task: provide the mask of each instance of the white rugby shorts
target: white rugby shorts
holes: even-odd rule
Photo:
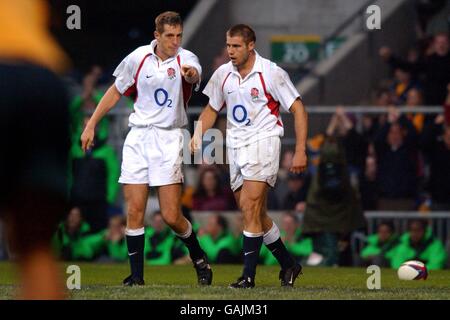
[[[182,183],[184,179],[182,169],[182,154],[184,137],[180,128],[172,129],[163,129],[151,126],[145,127],[132,127],[125,140],[123,150],[123,154],[121,170],[121,175],[119,179],[119,183],[126,184],[147,184],[150,186],[160,186],[178,183]]]
[[[238,148],[227,148],[227,152],[230,170],[230,180],[231,188],[234,192],[243,185],[243,181],[245,180],[266,182],[269,186],[274,187],[277,177],[278,172],[281,147],[281,141],[279,136],[273,136],[256,141],[249,145]]]

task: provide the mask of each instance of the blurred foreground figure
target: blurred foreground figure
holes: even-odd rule
[[[21,284],[20,299],[62,299],[65,295],[58,266],[50,248],[50,241],[59,220],[65,211],[67,188],[67,158],[69,147],[69,141],[67,99],[64,87],[54,72],[61,71],[65,64],[65,57],[46,30],[47,11],[46,2],[29,0],[0,0],[0,135],[2,139],[2,155],[0,159],[0,217],[4,220],[11,252],[17,262]]]
[[[351,265],[349,254],[351,233],[366,226],[359,195],[350,182],[350,177],[345,156],[345,151],[341,143],[335,137],[327,137],[322,147],[317,173],[313,178],[308,192],[303,223],[303,232],[313,238],[314,251],[323,257],[321,264],[325,266]]]

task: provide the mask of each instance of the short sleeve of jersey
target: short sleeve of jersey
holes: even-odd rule
[[[211,107],[217,111],[220,111],[224,103],[224,97],[222,88],[223,76],[223,72],[219,67],[214,73],[207,84],[202,93],[209,97],[209,103]]]
[[[115,85],[118,91],[123,95],[135,82],[134,78],[137,71],[135,59],[133,59],[133,52],[131,54],[124,58],[114,71],[113,76],[116,77]]]
[[[271,92],[275,99],[280,102],[281,106],[288,112],[293,103],[297,98],[301,98],[301,96],[293,84],[289,76],[286,71],[276,65],[274,69],[273,69],[271,78],[270,85]]]

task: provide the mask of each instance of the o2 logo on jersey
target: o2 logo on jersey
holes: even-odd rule
[[[247,118],[248,114],[246,108],[242,105],[235,105],[233,108],[232,113],[233,119],[237,122],[241,124],[244,123],[246,127],[250,125],[250,119]]]
[[[168,76],[170,80],[174,79],[176,77],[176,73],[174,68],[168,68],[167,71]]]
[[[256,88],[252,88],[250,92],[250,93],[252,100],[253,101],[257,100],[259,95],[259,90]]]
[[[172,106],[172,99],[169,99],[168,94],[168,93],[165,89],[161,88],[155,90],[154,97],[155,101],[158,105],[162,107],[167,105],[167,107],[171,108]]]

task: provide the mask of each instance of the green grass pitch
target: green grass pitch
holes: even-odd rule
[[[368,290],[366,283],[369,276],[364,268],[305,268],[303,275],[298,278],[295,284],[295,288],[281,288],[278,279],[278,267],[266,266],[258,266],[256,282],[257,287],[250,290],[236,290],[227,288],[228,284],[234,281],[241,273],[241,265],[213,265],[214,276],[212,287],[197,287],[194,268],[189,265],[158,266],[146,266],[145,271],[146,286],[127,288],[120,285],[123,278],[129,274],[128,264],[73,263],[81,267],[81,290],[72,290],[69,296],[73,299],[163,299],[250,300],[266,299],[270,300],[319,299],[450,299],[450,270],[436,271],[431,271],[427,280],[413,281],[402,281],[398,280],[395,270],[387,269],[381,269],[381,290]],[[9,263],[0,263],[0,299],[11,299],[15,297],[17,287],[14,266]],[[61,266],[64,273],[69,263]]]

